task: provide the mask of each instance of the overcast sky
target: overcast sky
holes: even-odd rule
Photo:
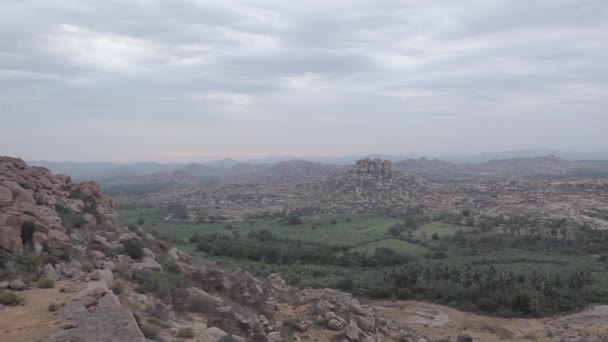
[[[0,0],[0,153],[29,160],[188,161],[225,157],[300,156],[327,156],[378,153],[408,153],[435,154],[538,148],[592,151],[608,149],[608,1],[604,0],[350,1],[296,1],[93,0]]]

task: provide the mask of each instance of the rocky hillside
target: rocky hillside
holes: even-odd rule
[[[61,255],[63,251],[71,247],[71,243],[65,220],[70,219],[78,220],[77,225],[91,224],[95,225],[109,219],[114,221],[117,217],[112,199],[101,194],[99,185],[93,182],[74,183],[68,175],[53,175],[48,169],[41,167],[29,167],[23,160],[7,157],[0,157],[0,248],[12,252],[18,252],[27,244],[31,244],[34,249],[39,252],[44,249],[56,255]]]
[[[367,158],[358,161],[354,167],[349,171],[335,175],[326,181],[321,183],[317,186],[313,186],[310,192],[320,207],[339,212],[362,212],[383,211],[398,208],[402,210],[406,208],[413,208],[424,209],[429,205],[426,199],[434,192],[427,182],[421,178],[415,176],[403,174],[393,170],[391,160],[372,159]]]
[[[541,157],[526,157],[506,159],[496,159],[481,163],[461,164],[457,164],[435,159],[432,160],[423,158],[417,159],[408,159],[394,163],[396,169],[406,173],[414,174],[435,180],[505,176],[510,177],[549,176],[560,176],[574,174],[579,170],[585,167],[594,171],[593,167],[586,164],[575,163],[553,156],[543,156]]]
[[[230,175],[226,177],[225,182],[230,183],[246,183],[269,184],[292,184],[317,183],[326,180],[330,175],[348,169],[345,166],[300,160],[292,160],[288,161],[281,161],[275,164],[243,164],[232,167]]]
[[[162,208],[172,202],[180,202],[185,204],[191,214],[189,220],[199,220],[198,213],[202,212],[210,219],[217,221],[243,220],[248,217],[276,215],[287,215],[297,212],[342,212],[347,213],[386,212],[397,208],[401,210],[409,208],[425,209],[428,205],[428,198],[432,197],[433,191],[429,183],[418,177],[405,175],[397,171],[393,171],[391,161],[363,159],[348,171],[335,173],[326,180],[319,183],[320,173],[325,174],[329,169],[319,172],[314,172],[306,178],[302,168],[297,168],[299,176],[293,178],[315,179],[314,182],[293,185],[291,182],[230,184],[196,187],[185,189],[172,189],[142,197],[137,203]]]

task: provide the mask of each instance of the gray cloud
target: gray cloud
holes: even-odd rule
[[[63,1],[24,0],[2,2],[0,11],[0,152],[29,159],[80,160],[168,160],[284,154],[449,153],[534,147],[590,150],[608,149],[603,127],[608,127],[608,67],[608,5],[604,0],[466,1],[310,1],[305,3],[253,0],[212,2],[191,0],[161,1]]]

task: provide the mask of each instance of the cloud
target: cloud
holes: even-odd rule
[[[105,159],[153,159],[182,155],[248,155],[326,150],[330,153],[449,153],[536,147],[579,149],[608,149],[605,133],[596,127],[608,125],[608,66],[608,4],[602,0],[467,1],[405,0],[310,1],[305,3],[264,0],[233,0],[217,2],[191,0],[119,1],[55,1],[32,0],[0,3],[0,126],[0,152],[32,159],[92,159],[91,151],[102,151]],[[23,131],[33,131],[39,139],[54,142],[46,145],[20,138]]]

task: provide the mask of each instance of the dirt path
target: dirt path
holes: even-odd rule
[[[54,313],[48,311],[49,304],[53,301],[64,302],[68,302],[78,295],[85,285],[74,284],[77,291],[73,293],[62,293],[58,291],[68,282],[64,281],[57,281],[53,289],[40,289],[36,288],[19,293],[26,298],[26,303],[24,306],[8,307],[0,311],[0,341],[23,342],[30,342],[47,336],[59,330],[58,324],[54,323],[59,320]]]
[[[386,318],[393,319],[407,326],[421,335],[436,338],[451,337],[454,341],[458,335],[464,333],[471,335],[477,341],[489,342],[496,341],[529,341],[544,342],[567,341],[603,341],[598,337],[604,334],[608,335],[608,306],[604,305],[591,307],[579,313],[551,318],[535,319],[511,319],[485,316],[463,312],[440,305],[411,301],[375,301],[368,303],[380,307],[380,314]]]

